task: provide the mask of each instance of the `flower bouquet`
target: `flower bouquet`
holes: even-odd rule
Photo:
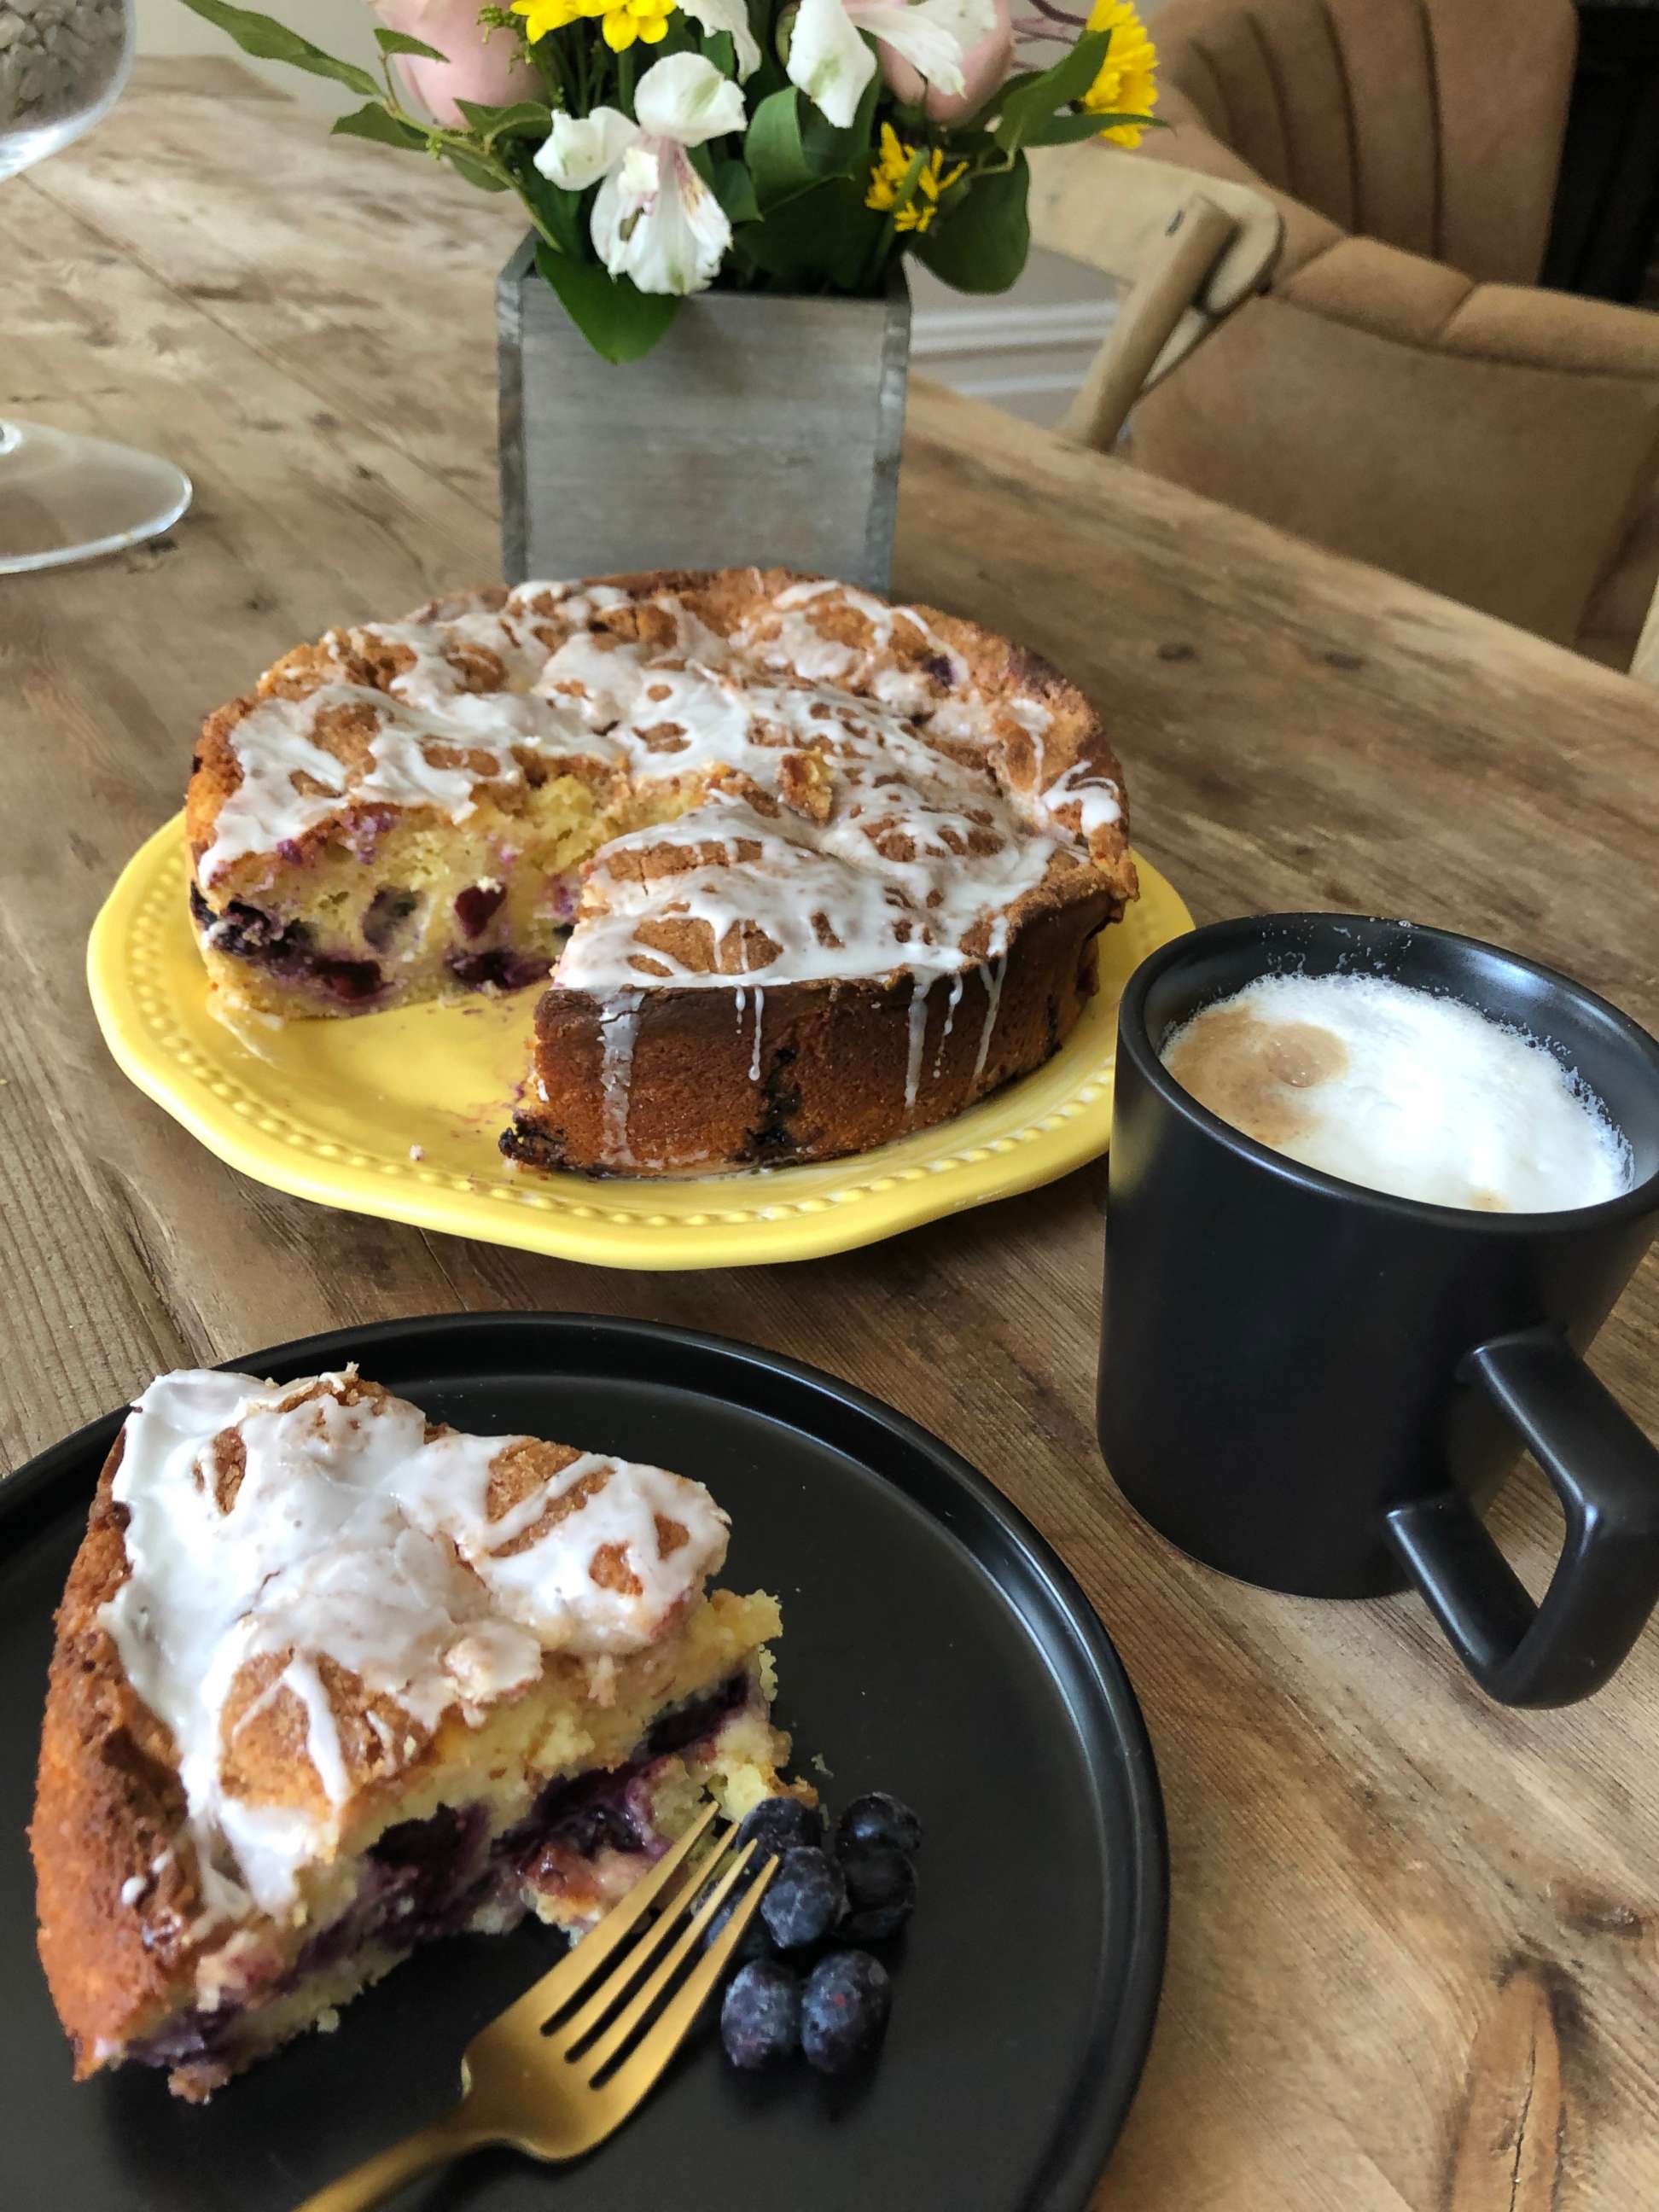
[[[708,289],[879,296],[894,257],[909,251],[950,285],[975,293],[1006,289],[1025,263],[1027,150],[1101,135],[1133,145],[1153,119],[1155,53],[1130,0],[1096,0],[1087,17],[1039,0],[1030,18],[1012,18],[1008,0],[523,0],[479,9],[474,0],[383,0],[380,75],[333,57],[268,16],[217,0],[185,0],[248,51],[339,82],[363,98],[333,129],[446,161],[483,190],[518,193],[537,237],[537,270],[592,347],[613,363],[639,359],[664,337],[684,296]],[[1021,42],[1069,42],[1059,58],[1020,67]]]

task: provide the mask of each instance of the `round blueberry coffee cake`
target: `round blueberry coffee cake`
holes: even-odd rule
[[[356,1015],[416,1000],[539,985],[528,1082],[501,1148],[526,1165],[644,1176],[830,1158],[939,1122],[1053,1054],[1095,988],[1094,939],[1136,893],[1121,769],[1084,696],[1035,656],[969,623],[828,581],[749,568],[483,590],[434,602],[405,621],[340,629],[280,659],[250,695],[210,716],[195,761],[187,806],[191,908],[212,984],[228,1002],[276,1017]]]

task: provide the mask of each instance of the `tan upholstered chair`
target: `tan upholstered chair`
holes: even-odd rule
[[[1533,289],[1547,239],[1577,39],[1572,0],[1173,0],[1153,15],[1168,122],[1133,156],[1092,142],[1041,156],[1049,188],[1033,196],[1039,241],[1088,259],[1087,226],[1065,218],[1087,178],[1109,191],[1112,163],[1152,157],[1267,190],[1285,219],[1285,242],[1267,290],[1240,306],[1135,410],[1131,448],[1137,463],[1334,550],[1376,563],[1619,665],[1629,665],[1659,577],[1659,315]]]

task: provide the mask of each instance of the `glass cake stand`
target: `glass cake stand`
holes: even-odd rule
[[[192,496],[190,479],[172,463],[125,445],[0,416],[0,575],[85,559],[141,542],[165,530],[185,511]],[[134,39],[132,0],[76,0],[73,6],[40,4],[40,0],[0,0],[0,181],[59,149],[95,124],[112,107],[131,71]]]

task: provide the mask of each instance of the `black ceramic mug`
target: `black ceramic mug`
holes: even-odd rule
[[[1345,915],[1287,915],[1225,921],[1172,941],[1130,978],[1120,1011],[1098,1411],[1100,1443],[1114,1480],[1146,1520],[1199,1560],[1267,1589],[1317,1596],[1365,1596],[1416,1585],[1475,1679],[1495,1698],[1514,1705],[1564,1705],[1603,1685],[1630,1649],[1659,1595],[1659,1455],[1579,1358],[1659,1230],[1659,1044],[1616,1009],[1560,975],[1489,945],[1436,929]],[[1200,1009],[1275,972],[1374,974],[1456,999],[1543,1042],[1600,1099],[1632,1150],[1630,1188],[1603,1203],[1545,1214],[1467,1211],[1384,1194],[1299,1164],[1246,1137],[1200,1105],[1162,1066],[1164,1042]],[[1525,1443],[1565,1507],[1566,1539],[1547,1595],[1535,1607],[1479,1513]]]

